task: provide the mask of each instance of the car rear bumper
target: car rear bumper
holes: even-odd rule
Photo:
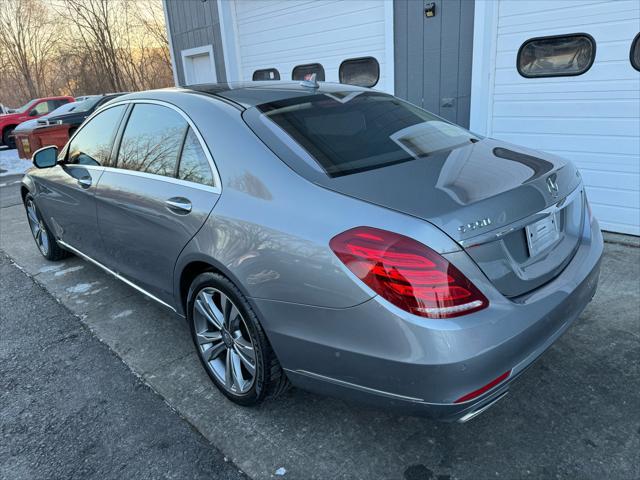
[[[261,313],[268,336],[291,381],[297,386],[320,393],[358,400],[416,415],[423,415],[450,421],[467,421],[505,396],[511,382],[520,375],[570,327],[596,293],[603,243],[597,222],[586,223],[580,245],[573,259],[560,275],[545,285],[519,298],[507,299],[494,289],[464,252],[456,252],[451,260],[471,279],[485,279],[476,283],[490,300],[490,308],[459,318],[440,320],[419,318],[397,309],[379,297],[348,309],[332,309],[258,299],[252,299]],[[481,388],[506,372],[510,372],[505,380],[473,399],[456,403],[462,396]]]

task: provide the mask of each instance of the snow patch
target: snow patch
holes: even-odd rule
[[[113,316],[114,319],[117,319],[126,317],[130,316],[133,312],[132,310],[125,310]]]
[[[10,175],[21,174],[33,166],[32,162],[28,160],[23,160],[18,157],[18,151],[15,149],[0,149],[0,177]]]
[[[97,282],[93,282],[91,283],[80,283],[73,286],[67,288],[66,291],[70,293],[85,293],[89,291],[94,284],[99,283]]]
[[[56,277],[65,275],[68,273],[80,270],[84,268],[83,266],[75,266],[63,270],[57,271],[55,272],[54,276],[56,276]]]
[[[64,266],[64,263],[60,264],[48,265],[39,269],[39,273],[45,273],[58,270]]]
[[[280,476],[284,476],[286,473],[286,469],[284,467],[280,467],[275,471],[275,475]]]

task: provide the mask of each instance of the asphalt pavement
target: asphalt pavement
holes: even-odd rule
[[[71,312],[3,255],[0,259],[0,422],[0,478],[10,480],[35,479],[140,479],[155,478],[240,480],[247,478],[207,440],[137,377],[106,344],[102,343]]]
[[[129,458],[131,463],[159,466],[147,476],[171,476],[173,463],[185,458],[209,472],[197,448],[177,449],[165,455],[172,461],[158,460],[159,438],[182,438],[185,420],[207,439],[212,458],[218,459],[214,447],[251,478],[320,479],[478,480],[491,479],[639,479],[640,473],[640,253],[637,238],[608,235],[599,290],[578,321],[512,387],[509,396],[467,424],[442,424],[422,418],[403,416],[293,389],[281,398],[254,409],[236,407],[214,388],[196,358],[185,322],[88,263],[73,257],[58,263],[47,262],[39,254],[33,242],[14,185],[0,186],[0,198],[7,198],[6,207],[0,209],[0,248],[40,285],[36,288],[26,276],[14,278],[5,288],[3,271],[2,311],[18,301],[12,292],[25,288],[46,290],[63,305],[36,295],[17,305],[18,312],[0,322],[1,355],[15,344],[13,360],[1,360],[3,438],[0,448],[0,472],[35,457],[31,451],[53,452],[48,459],[60,468],[66,459],[104,459],[104,466],[83,478],[98,478],[119,468],[139,468],[114,453],[139,447]],[[81,342],[95,343],[85,327],[103,343],[90,348],[72,338],[52,342],[69,334],[42,328],[42,315],[46,326],[59,317],[45,314],[56,305],[78,315],[71,318]],[[113,432],[120,442],[78,445],[80,438],[131,423],[134,431],[154,433],[128,437],[125,428]],[[49,404],[54,420],[48,430],[40,422],[48,398],[54,400],[61,389],[68,393]],[[101,364],[108,371],[115,356],[122,360],[117,375],[103,374]],[[28,435],[13,434],[21,428],[10,419],[22,414]],[[5,452],[22,452],[23,459],[9,465]],[[103,381],[92,400],[74,402]],[[132,372],[151,388],[132,388]],[[9,388],[26,390],[25,397],[7,392]],[[147,403],[134,394],[139,391],[150,397]],[[191,443],[205,442],[192,431]],[[115,403],[104,406],[98,400],[113,398]],[[96,431],[85,430],[84,423],[94,423]],[[177,414],[172,413],[158,398],[158,394]],[[195,472],[180,478],[196,477]]]

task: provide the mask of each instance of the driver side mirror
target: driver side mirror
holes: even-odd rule
[[[29,112],[29,116],[34,117],[34,116],[38,116],[38,111],[35,109],[34,109]]]
[[[32,159],[33,163],[36,167],[41,169],[46,168],[51,168],[57,164],[58,148],[54,146],[50,146],[39,149],[33,155]]]

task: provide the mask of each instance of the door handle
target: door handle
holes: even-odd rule
[[[77,179],[77,183],[82,187],[85,188],[89,188],[92,184],[92,178],[89,176],[85,177],[82,177]]]
[[[191,212],[192,208],[192,204],[188,199],[181,197],[174,197],[165,201],[165,205],[171,210],[181,213],[187,213]]]

